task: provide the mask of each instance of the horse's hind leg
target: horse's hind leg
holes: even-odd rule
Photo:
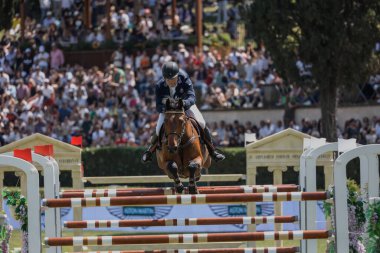
[[[189,194],[198,194],[198,190],[197,188],[195,175],[196,171],[200,169],[200,164],[197,164],[199,163],[193,161],[193,162],[190,163],[188,167],[189,169]]]
[[[177,164],[173,161],[170,161],[169,163],[168,161],[167,168],[173,176],[175,185],[175,189],[177,193],[182,193],[184,189],[184,187],[181,181],[180,180],[178,173],[178,168]]]

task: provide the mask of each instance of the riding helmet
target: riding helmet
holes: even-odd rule
[[[162,69],[162,73],[164,78],[167,79],[171,79],[175,78],[178,74],[179,72],[179,68],[177,64],[178,63],[172,62],[174,61],[170,61],[165,63],[164,62]]]

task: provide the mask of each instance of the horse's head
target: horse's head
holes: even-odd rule
[[[182,141],[183,136],[185,135],[186,127],[186,122],[187,120],[184,112],[182,99],[176,100],[171,99],[167,99],[165,106],[165,116],[164,125],[165,135],[167,142],[168,151],[171,153],[176,153]]]

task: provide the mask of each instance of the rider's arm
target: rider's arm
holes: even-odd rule
[[[196,100],[195,94],[192,82],[188,75],[187,74],[184,78],[183,82],[185,87],[184,96],[183,103],[184,101],[184,109],[185,111],[189,109],[191,106],[195,104],[195,100]]]
[[[158,113],[162,113],[164,112],[164,108],[165,108],[163,103],[162,100],[163,99],[160,91],[160,85],[158,84],[157,83],[155,87],[156,103],[156,109]]]

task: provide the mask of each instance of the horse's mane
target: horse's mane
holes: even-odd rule
[[[168,98],[165,103],[165,113],[184,113],[184,108],[182,99],[176,99]]]

